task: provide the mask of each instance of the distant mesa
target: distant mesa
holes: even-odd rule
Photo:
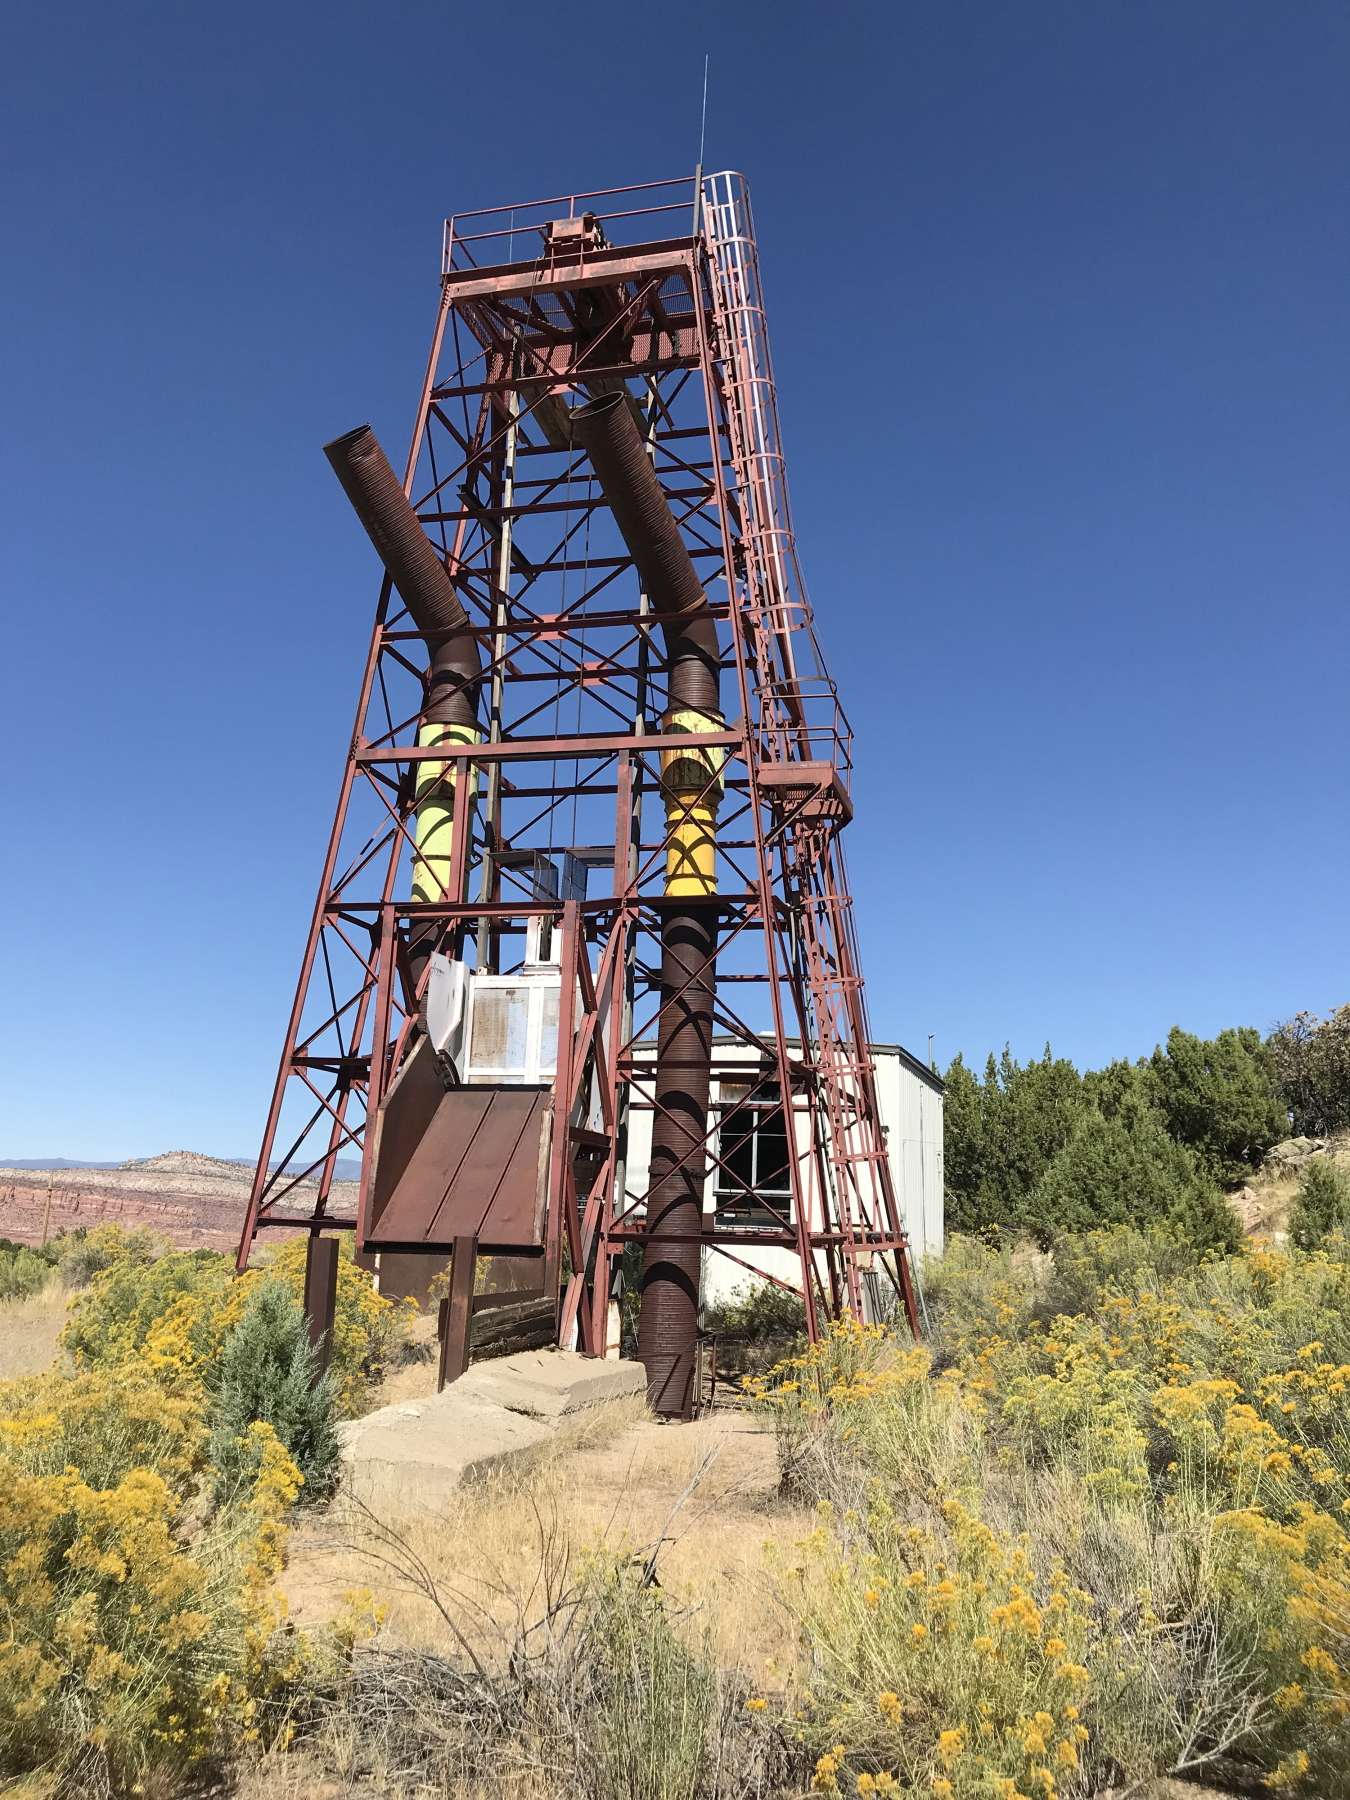
[[[118,1169],[146,1173],[181,1174],[195,1176],[219,1176],[238,1180],[241,1167],[253,1168],[252,1160],[224,1159],[186,1150],[174,1150],[144,1159],[129,1159],[117,1165]]]
[[[119,1160],[86,1160],[61,1157],[17,1158],[0,1156],[0,1171],[133,1171],[150,1174],[209,1175],[237,1179],[242,1169],[251,1173],[255,1165],[254,1157],[221,1158],[184,1150],[175,1150],[150,1157]],[[338,1157],[335,1166],[336,1180],[355,1181],[361,1176],[359,1159]],[[291,1169],[296,1172],[300,1166],[292,1164]]]
[[[111,1170],[125,1165],[112,1161],[93,1161],[52,1157],[24,1159],[0,1156],[0,1168],[26,1171],[71,1170],[95,1169],[100,1170]]]
[[[11,1240],[36,1244],[63,1231],[111,1222],[130,1230],[145,1225],[181,1249],[205,1248],[232,1253],[238,1245],[252,1182],[253,1159],[228,1159],[180,1149],[119,1163],[78,1163],[62,1158],[16,1160],[0,1165],[0,1232]],[[359,1161],[350,1157],[337,1160],[333,1213],[348,1216],[355,1210],[355,1183],[360,1173]]]

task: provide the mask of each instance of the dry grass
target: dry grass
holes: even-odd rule
[[[695,1424],[658,1424],[635,1397],[591,1409],[525,1456],[454,1496],[435,1513],[410,1515],[398,1490],[369,1498],[372,1512],[422,1559],[447,1600],[500,1621],[516,1595],[530,1593],[538,1580],[546,1542],[561,1541],[575,1561],[600,1540],[644,1549],[668,1529],[670,1540],[662,1549],[660,1578],[666,1590],[704,1609],[715,1623],[720,1664],[749,1671],[762,1683],[767,1658],[783,1664],[791,1659],[791,1629],[766,1580],[763,1547],[767,1540],[786,1553],[815,1524],[809,1513],[780,1503],[775,1437],[746,1414],[725,1410]],[[297,1624],[331,1616],[347,1589],[369,1587],[388,1608],[381,1642],[436,1653],[448,1651],[445,1626],[427,1601],[401,1587],[382,1563],[369,1531],[339,1504],[298,1532],[283,1583]],[[668,1526],[671,1510],[701,1469],[702,1477]]]
[[[421,1314],[413,1320],[403,1352],[404,1359],[387,1370],[381,1380],[370,1384],[363,1396],[356,1416],[363,1416],[390,1405],[398,1405],[435,1395],[437,1388],[438,1349],[436,1335],[436,1319],[434,1314]]]
[[[384,1407],[401,1404],[434,1396],[437,1390],[437,1367],[434,1358],[423,1360],[411,1360],[389,1370],[382,1380],[372,1385],[363,1398],[356,1416],[363,1417]]]
[[[336,1758],[325,1753],[328,1745],[311,1750],[285,1750],[266,1754],[255,1763],[247,1766],[233,1791],[234,1800],[337,1800],[343,1788],[325,1775],[325,1768],[333,1768]]]
[[[767,1687],[766,1661],[792,1663],[792,1632],[766,1578],[765,1540],[790,1553],[815,1521],[780,1501],[776,1437],[748,1415],[728,1410],[694,1425],[661,1425],[634,1396],[589,1409],[546,1440],[424,1514],[411,1511],[404,1487],[367,1491],[370,1509],[341,1500],[299,1528],[283,1583],[298,1625],[334,1615],[348,1590],[370,1588],[388,1610],[375,1640],[358,1650],[350,1686],[307,1717],[289,1753],[266,1757],[247,1776],[241,1800],[332,1800],[354,1788],[406,1800],[516,1800],[760,1800],[783,1791],[790,1755],[771,1718],[746,1709],[747,1697]]]
[[[40,1294],[25,1299],[0,1301],[0,1380],[14,1379],[43,1372],[49,1368],[57,1354],[57,1337],[65,1321],[70,1292],[62,1286],[59,1278],[54,1278]]]
[[[1290,1209],[1299,1189],[1299,1174],[1272,1169],[1259,1171],[1239,1190],[1230,1197],[1246,1235],[1250,1237],[1268,1237],[1283,1240],[1287,1234]]]
[[[438,1800],[530,1794],[531,1800],[689,1800],[694,1780],[709,1800],[766,1794],[771,1731],[743,1707],[747,1690],[764,1688],[766,1658],[791,1662],[791,1627],[772,1597],[762,1554],[766,1538],[788,1552],[814,1521],[780,1502],[775,1438],[747,1415],[730,1410],[693,1425],[662,1425],[636,1396],[587,1410],[432,1513],[414,1511],[394,1483],[369,1497],[382,1522],[425,1567],[431,1590],[416,1592],[391,1564],[390,1541],[343,1501],[298,1519],[283,1583],[295,1624],[320,1627],[343,1611],[346,1593],[368,1587],[388,1610],[377,1639],[359,1652],[350,1691],[300,1700],[294,1746],[237,1770],[242,1800],[333,1800],[355,1787],[412,1800],[434,1789]],[[0,1304],[0,1379],[50,1367],[70,1295],[55,1284],[34,1300]],[[371,1410],[435,1392],[433,1345],[426,1344],[368,1394]],[[618,1553],[614,1636],[596,1627],[594,1553],[602,1542]],[[643,1697],[631,1713],[616,1697],[628,1665],[614,1647],[631,1639]],[[653,1610],[641,1600],[644,1553],[663,1543],[657,1579],[669,1603]],[[607,1708],[617,1706],[638,1740],[611,1732]],[[700,1775],[690,1746],[705,1742],[705,1715],[708,1765]],[[521,1671],[512,1643],[525,1643],[535,1661]],[[473,1648],[492,1675],[476,1683]],[[493,1780],[482,1786],[485,1767],[495,1757]]]

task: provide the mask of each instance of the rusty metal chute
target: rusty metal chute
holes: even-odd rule
[[[326,455],[426,645],[430,659],[419,740],[424,745],[461,744],[477,740],[479,692],[482,678],[481,653],[464,607],[368,423],[325,445]],[[418,769],[413,897],[433,902],[448,898],[456,796],[448,764],[430,764]],[[441,930],[433,921],[411,924],[407,935],[409,969],[414,986],[420,982]]]
[[[368,1241],[393,1251],[445,1251],[459,1238],[475,1238],[481,1254],[542,1250],[548,1158],[551,1144],[552,1093],[549,1088],[495,1085],[445,1088],[429,1039],[422,1038],[405,1064],[376,1118]]]
[[[572,435],[585,448],[662,629],[666,645],[670,706],[711,714],[720,713],[720,654],[716,624],[709,603],[634,421],[626,394],[609,394],[572,411]]]

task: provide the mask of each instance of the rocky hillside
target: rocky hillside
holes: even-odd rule
[[[1229,1196],[1248,1237],[1282,1237],[1288,1229],[1289,1211],[1305,1169],[1315,1158],[1330,1158],[1345,1173],[1350,1174],[1350,1135],[1342,1134],[1334,1137],[1316,1138],[1302,1136],[1288,1139],[1274,1146],[1267,1155],[1260,1169],[1247,1184]]]
[[[28,1170],[0,1167],[0,1236],[35,1245],[60,1231],[112,1222],[129,1229],[144,1225],[170,1239],[177,1248],[206,1248],[230,1252],[237,1247],[252,1180],[251,1168],[188,1151],[174,1151],[109,1170],[91,1169]],[[356,1183],[339,1181],[332,1186],[332,1209],[339,1214],[355,1211]],[[296,1194],[313,1193],[313,1184],[306,1182]]]

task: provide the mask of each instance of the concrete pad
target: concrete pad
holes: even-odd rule
[[[592,1405],[647,1392],[646,1368],[635,1360],[603,1360],[556,1348],[518,1353],[472,1366],[454,1385],[454,1392],[537,1418],[554,1420]]]
[[[386,1407],[337,1428],[345,1488],[386,1517],[444,1499],[463,1483],[551,1438],[565,1416],[609,1400],[646,1392],[645,1369],[637,1362],[607,1362],[557,1350],[523,1353],[475,1366],[440,1394]]]
[[[402,1503],[422,1508],[427,1502],[446,1497],[463,1482],[551,1437],[553,1426],[504,1408],[455,1397],[449,1388],[443,1395],[384,1409],[339,1427],[340,1453],[347,1491],[382,1512],[397,1511]]]

